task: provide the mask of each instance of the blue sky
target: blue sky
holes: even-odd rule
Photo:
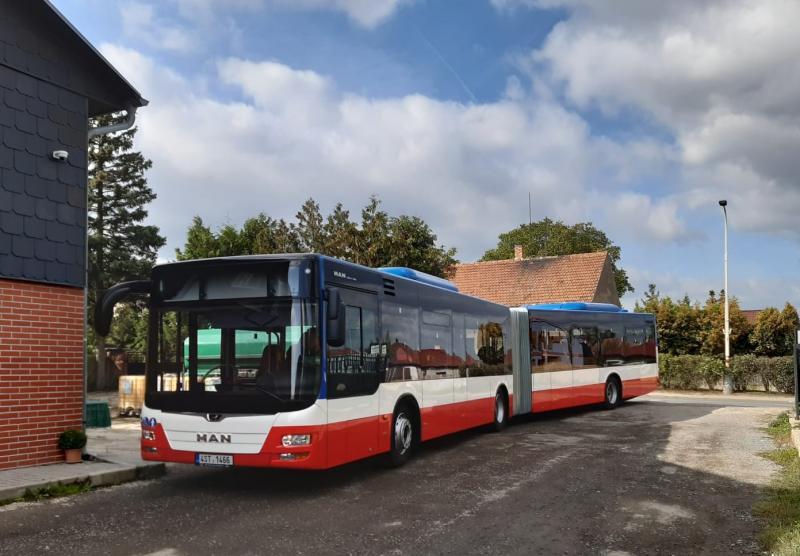
[[[161,0],[55,0],[55,4],[152,103],[141,111],[138,146],[154,163],[149,182],[159,196],[150,217],[169,237],[162,258],[170,259],[193,215],[198,214],[211,224],[237,223],[259,211],[288,219],[308,195],[317,198],[325,211],[339,200],[356,212],[371,193],[379,195],[389,213],[414,213],[428,220],[445,244],[457,247],[461,260],[474,260],[495,243],[497,234],[527,220],[527,192],[533,192],[534,216],[594,222],[622,247],[623,261],[638,291],[622,300],[630,307],[652,281],[666,294],[699,298],[722,285],[722,221],[717,199],[728,198],[731,229],[731,291],[746,309],[800,301],[797,210],[800,206],[796,153],[800,140],[797,70],[798,39],[790,25],[796,8],[781,2],[674,2],[666,6],[574,0],[333,0]]]

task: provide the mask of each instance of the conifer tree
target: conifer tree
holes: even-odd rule
[[[165,238],[160,235],[158,227],[143,224],[148,214],[147,205],[157,197],[147,183],[145,173],[153,163],[132,148],[136,127],[123,132],[96,137],[89,143],[89,178],[88,183],[89,317],[92,324],[95,304],[100,293],[112,285],[122,281],[146,278],[156,259],[158,249],[165,244]],[[97,361],[98,389],[107,386],[105,363],[105,338],[95,337],[95,353]],[[99,117],[92,125],[102,126],[120,121],[118,114]]]

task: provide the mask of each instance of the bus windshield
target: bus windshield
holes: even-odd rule
[[[148,368],[148,406],[167,410],[224,413],[270,412],[310,404],[317,398],[320,382],[320,352],[316,303],[295,299],[254,300],[183,304],[179,307],[154,309],[151,336],[159,347],[151,352],[156,358]]]

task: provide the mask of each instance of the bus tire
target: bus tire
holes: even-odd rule
[[[508,421],[509,410],[508,409],[508,397],[505,392],[504,388],[499,388],[496,394],[494,404],[494,416],[492,428],[495,432],[499,432],[506,428]]]
[[[395,467],[399,467],[405,464],[410,458],[416,446],[419,435],[418,427],[419,419],[415,412],[409,403],[403,403],[396,408],[393,419],[391,433],[390,464]]]
[[[607,409],[613,409],[619,406],[622,402],[622,387],[621,382],[617,376],[611,376],[606,381],[604,389],[604,407]]]

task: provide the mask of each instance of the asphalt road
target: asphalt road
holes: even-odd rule
[[[780,410],[771,402],[749,401],[749,407],[723,407],[712,400],[650,396],[612,411],[582,410],[520,419],[502,433],[473,431],[425,444],[412,462],[401,469],[387,469],[372,459],[327,472],[293,472],[247,469],[216,470],[177,465],[162,479],[106,489],[48,502],[0,507],[0,554],[76,553],[95,554],[538,554],[707,554],[758,553],[758,524],[750,510],[774,468],[757,454],[772,447],[760,428]]]

